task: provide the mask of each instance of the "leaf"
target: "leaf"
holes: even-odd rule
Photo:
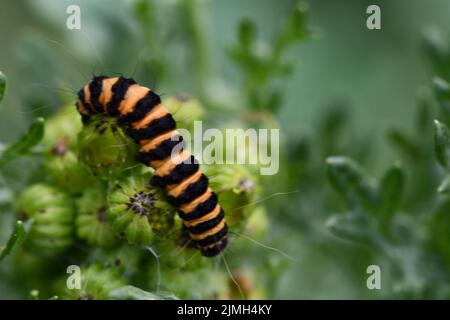
[[[442,78],[438,77],[434,77],[433,80],[433,85],[436,96],[439,103],[439,105],[444,113],[449,119],[450,115],[450,86],[448,82]]]
[[[15,225],[12,233],[6,245],[6,247],[1,250],[0,257],[0,261],[10,254],[15,246],[20,244],[24,239],[27,233],[27,229],[29,229],[29,227],[26,228],[23,222],[19,220],[18,220]]]
[[[321,120],[319,124],[318,131],[320,135],[320,145],[325,155],[326,154],[331,154],[339,150],[339,145],[342,140],[342,135],[350,117],[349,111],[345,103],[341,101],[333,101],[332,105],[323,112],[321,116]]]
[[[393,129],[388,132],[387,137],[390,143],[397,148],[404,154],[409,158],[413,159],[417,158],[417,156],[419,153],[419,148],[413,140],[401,131],[394,129]]]
[[[416,113],[416,127],[419,132],[424,132],[428,131],[432,124],[432,120],[434,106],[433,101],[434,103],[434,97],[430,89],[426,87],[421,87],[418,93],[419,104],[418,102],[418,109]],[[429,138],[425,135],[422,135],[427,139]]]
[[[310,33],[307,27],[308,15],[308,5],[304,2],[300,2],[296,7],[285,21],[286,21],[284,27],[281,31],[280,34],[276,40],[274,47],[273,54],[276,58],[280,57],[284,50],[289,46],[293,44],[298,41],[305,39]]]
[[[27,155],[35,145],[36,145],[42,140],[44,133],[44,118],[36,118],[28,130],[28,132],[23,135],[14,143],[8,146],[0,157],[0,166],[1,168],[4,164],[13,159],[20,156]]]
[[[123,300],[178,300],[180,299],[171,293],[163,292],[154,293],[145,291],[139,288],[129,285],[123,287],[117,288],[111,291],[109,295],[110,299]]]
[[[436,251],[446,262],[450,268],[450,245],[449,247],[450,239],[450,199],[447,198],[447,200],[439,205],[436,210],[432,214],[430,222],[427,227],[429,231],[430,237],[430,242]]]
[[[35,289],[34,289],[30,291],[29,294],[29,299],[34,300],[39,300],[39,290]]]
[[[0,103],[2,102],[6,88],[6,77],[0,70]]]
[[[343,215],[341,214],[336,214],[328,218],[325,225],[329,229],[331,233],[337,237],[347,240],[368,244],[373,243],[373,234],[370,228],[367,220],[363,215],[354,213],[348,213]]]
[[[435,151],[436,157],[441,166],[447,169],[449,168],[450,146],[450,135],[448,127],[443,123],[436,120],[434,122],[434,137]]]
[[[381,207],[379,212],[381,217],[388,218],[392,216],[395,212],[399,205],[401,201],[405,183],[405,178],[403,170],[399,164],[395,164],[386,172],[381,181],[380,186],[380,195]]]
[[[450,174],[447,174],[444,178],[440,184],[437,189],[438,192],[444,194],[449,194],[450,192]]]
[[[373,212],[376,198],[375,194],[375,190],[370,178],[355,161],[349,158],[341,156],[334,156],[326,159],[328,167],[328,177],[330,182],[334,188],[346,201],[350,208],[363,208]]]

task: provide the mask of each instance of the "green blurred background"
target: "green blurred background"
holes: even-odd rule
[[[233,99],[238,96],[241,75],[228,54],[229,50],[236,42],[238,25],[243,17],[250,17],[257,25],[259,37],[269,46],[282,21],[296,5],[298,1],[252,0],[226,0],[196,1],[200,8],[194,23],[199,23],[200,34],[192,33],[188,23],[179,17],[178,0],[154,1],[158,29],[145,32],[134,11],[134,1],[64,1],[50,0],[12,1],[0,0],[0,69],[8,78],[7,94],[0,109],[0,142],[7,143],[25,130],[33,117],[57,108],[62,90],[56,89],[61,85],[69,90],[78,90],[93,73],[121,73],[134,76],[138,81],[154,86],[158,92],[169,95],[179,92],[215,99]],[[343,151],[364,163],[372,175],[378,176],[400,156],[387,142],[386,132],[393,127],[413,133],[411,126],[416,116],[417,94],[420,87],[429,86],[433,73],[423,49],[423,33],[436,27],[446,32],[450,29],[450,2],[445,0],[406,0],[384,1],[346,0],[308,0],[312,36],[288,51],[288,58],[295,66],[290,76],[280,82],[284,97],[282,105],[276,115],[287,146],[280,151],[286,156],[292,141],[320,137],[321,122],[332,105],[344,105],[348,122],[347,133],[339,137],[337,144],[349,142],[350,146],[343,149],[337,146],[324,152]],[[343,208],[327,184],[307,191],[284,178],[297,163],[291,163],[289,167],[281,166],[279,175],[274,178],[273,192],[301,191],[297,193],[267,200],[271,222],[267,243],[283,250],[294,258],[277,283],[270,296],[274,298],[369,298],[392,297],[390,289],[394,273],[382,255],[372,255],[368,248],[336,239],[325,227],[326,216]],[[366,287],[366,266],[377,263],[383,269],[382,290],[369,291]],[[82,30],[68,30],[65,26],[66,8],[70,4],[79,4],[82,10]],[[366,29],[366,7],[377,3],[381,8],[382,30]],[[201,61],[191,59],[186,49],[193,44],[202,50]],[[308,168],[325,166],[325,157],[332,154],[319,155]],[[311,181],[324,179],[319,168]],[[160,57],[164,57],[157,66],[151,63]],[[309,148],[321,148],[314,141]],[[259,248],[260,254],[274,254]],[[437,185],[423,186],[434,191]],[[202,74],[207,76],[207,81],[201,79]]]

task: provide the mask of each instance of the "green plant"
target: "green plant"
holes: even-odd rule
[[[21,160],[35,163],[22,169],[29,174],[10,191],[13,196],[3,206],[8,214],[16,213],[17,221],[11,236],[1,254],[2,264],[0,268],[8,280],[8,286],[16,288],[20,297],[27,296],[34,299],[142,299],[266,297],[265,282],[260,282],[261,274],[269,272],[274,279],[281,274],[280,264],[269,257],[260,257],[260,267],[241,269],[238,265],[266,233],[269,224],[264,204],[253,205],[263,194],[264,184],[257,176],[257,167],[242,165],[214,165],[204,169],[211,178],[211,182],[229,214],[231,250],[213,260],[202,257],[192,244],[175,211],[160,191],[148,185],[153,172],[137,162],[134,157],[138,148],[114,121],[101,116],[93,117],[88,125],[83,125],[72,101],[74,97],[63,95],[58,98],[59,111],[45,110],[40,112],[46,120],[39,117],[32,122],[28,132],[6,146],[0,157],[0,173],[7,178],[11,167],[21,166]],[[273,112],[281,106],[281,88],[270,88],[271,103],[262,105],[267,93],[260,85],[269,88],[274,80],[287,75],[288,64],[282,59],[290,46],[306,37],[306,7],[300,6],[295,9],[276,38],[276,47],[267,56],[261,57],[252,44],[256,40],[251,34],[246,41],[242,34],[246,24],[251,24],[252,31],[257,28],[247,18],[241,26],[238,37],[240,44],[231,52],[231,56],[246,79],[246,90],[244,94],[249,100],[242,100],[242,116],[258,102],[258,111],[264,110],[267,115],[257,120],[258,126],[276,126]],[[192,96],[183,93],[162,98],[174,116],[180,127],[193,131],[193,121],[230,116],[227,111],[210,111],[213,104],[204,88],[210,77],[204,36],[198,19],[202,3],[195,1],[179,1],[180,12],[189,28],[186,49],[191,55],[198,73]],[[151,64],[161,79],[170,81],[172,72],[169,63],[164,63],[160,34],[149,32],[153,28],[160,28],[153,11],[161,8],[152,1],[134,1],[131,6],[139,24],[142,38],[149,43],[150,54],[143,61],[143,70]],[[65,270],[72,265],[80,266],[82,289],[71,290],[65,283],[69,276]],[[31,97],[30,110],[51,98],[39,93]],[[0,102],[3,96],[6,80],[0,73]],[[246,127],[246,122],[235,116],[235,126]],[[41,47],[45,62],[52,54]],[[28,281],[19,281],[25,273]],[[254,68],[246,69],[247,64],[254,64]]]

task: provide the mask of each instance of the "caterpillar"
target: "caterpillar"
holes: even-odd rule
[[[136,160],[154,169],[154,174],[150,181],[151,185],[165,190],[168,202],[176,208],[185,228],[188,232],[190,238],[200,250],[202,255],[208,257],[214,257],[226,249],[228,228],[224,218],[224,212],[219,203],[217,194],[209,186],[208,177],[201,172],[198,162],[184,147],[183,139],[176,129],[176,122],[170,113],[161,103],[160,97],[152,90],[139,84],[131,78],[119,77],[94,76],[90,82],[80,89],[76,103],[76,107],[84,124],[88,123],[92,115],[101,114],[115,118],[117,123],[124,131],[140,148],[136,156]]]

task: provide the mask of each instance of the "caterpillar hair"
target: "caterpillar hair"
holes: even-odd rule
[[[183,221],[184,227],[188,230],[190,238],[200,250],[203,256],[210,257],[216,256],[224,250],[227,245],[227,237],[228,229],[224,217],[224,210],[219,206],[217,194],[208,186],[208,178],[200,171],[198,162],[184,147],[184,143],[181,136],[176,130],[176,123],[172,116],[165,107],[161,105],[161,99],[155,92],[138,84],[132,78],[96,76],[78,92],[78,98],[76,106],[84,124],[88,123],[92,115],[101,113],[116,119],[117,123],[140,147],[137,157],[138,161],[156,170],[149,184],[165,189],[170,204],[177,208],[179,216]]]

